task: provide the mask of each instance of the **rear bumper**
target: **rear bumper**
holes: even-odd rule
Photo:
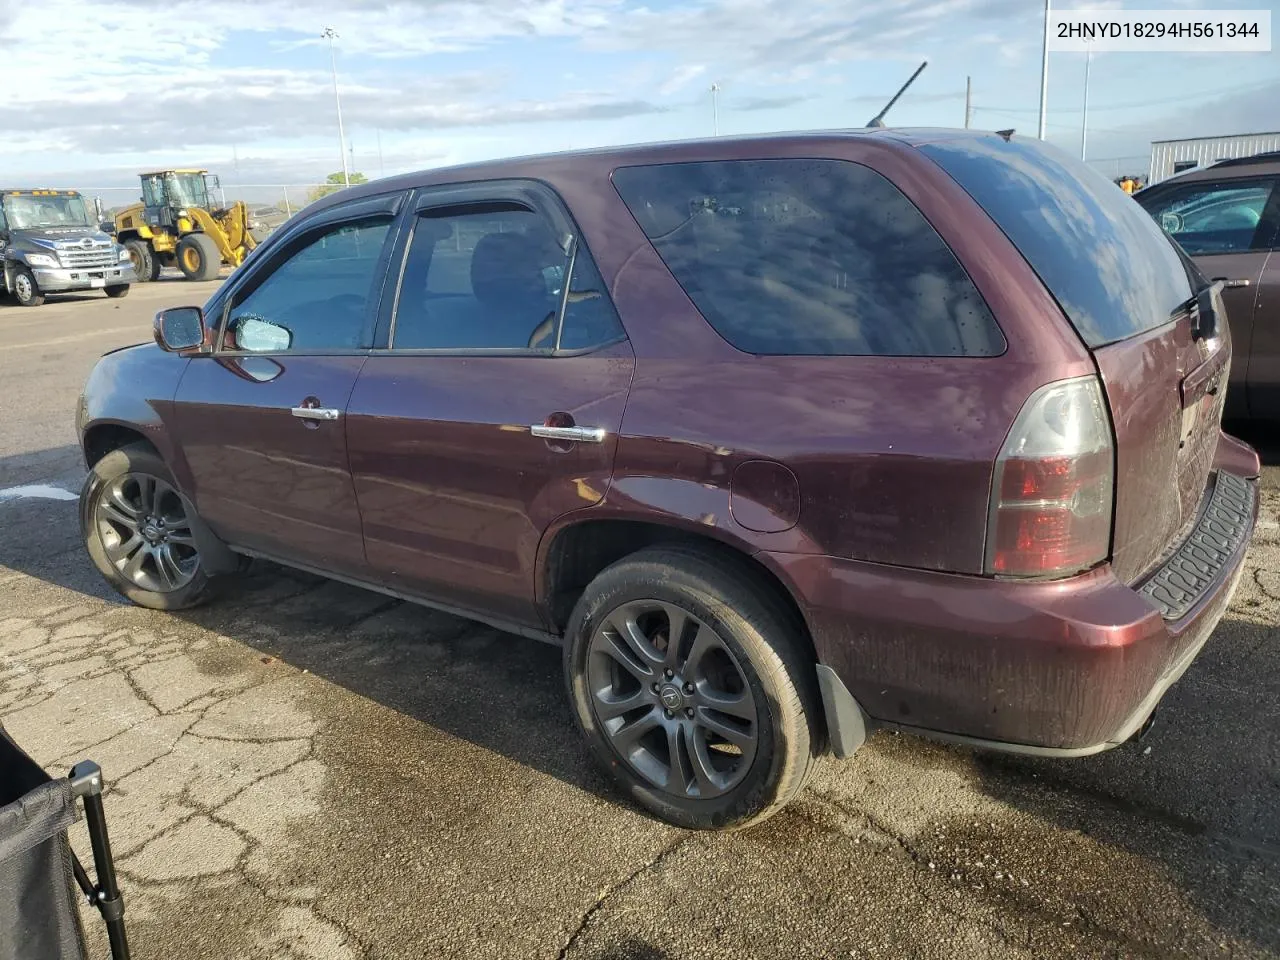
[[[56,293],[95,289],[100,289],[105,286],[127,285],[136,282],[136,276],[131,264],[127,260],[114,266],[97,268],[55,269],[37,268],[32,271],[41,293]],[[101,280],[103,284],[95,285],[94,280]]]
[[[1137,585],[1124,584],[1107,565],[1070,580],[1047,583],[1019,583],[890,567],[825,557],[773,554],[767,558],[790,581],[805,610],[820,660],[833,671],[871,723],[987,747],[1041,755],[1078,756],[1102,751],[1130,738],[1195,658],[1226,610],[1244,569],[1244,559],[1257,515],[1258,497],[1256,457],[1250,449],[1224,436],[1215,467],[1243,507],[1243,513],[1209,572],[1198,583],[1189,578],[1188,557],[1209,569],[1203,551],[1196,553],[1196,538],[1223,503],[1206,496],[1200,523],[1177,553]],[[1167,618],[1148,587],[1162,579],[1183,589]],[[829,675],[823,694],[832,713]],[[831,737],[839,753],[839,730]]]

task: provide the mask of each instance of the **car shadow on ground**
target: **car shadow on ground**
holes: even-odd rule
[[[1212,931],[1243,937],[1265,951],[1280,952],[1280,895],[1275,877],[1280,865],[1280,675],[1273,669],[1280,652],[1280,580],[1263,582],[1255,575],[1188,674],[1171,690],[1148,739],[1089,759],[1054,761],[968,751],[881,734],[871,744],[894,762],[927,769],[958,767],[983,794],[1028,815],[1035,826],[1021,833],[981,837],[981,845],[1022,876],[1035,872],[1026,859],[1053,857],[1049,887],[1084,930],[1105,931],[1133,927],[1133,903],[1151,900],[1137,911],[1157,931],[1169,881]],[[593,764],[568,712],[559,649],[379,594],[260,562],[208,606],[172,614],[175,620],[230,638],[265,656],[280,659],[415,720],[617,804],[627,803]],[[0,580],[7,568],[116,605],[122,603],[91,566],[82,548],[75,502],[26,498],[0,504]],[[959,874],[966,870],[963,829],[949,823],[946,843],[916,837],[913,855]],[[1022,903],[1022,893],[984,880],[979,897],[1024,914],[1043,909],[1042,901]],[[1129,939],[1115,942],[1118,955],[1153,955],[1140,922]],[[618,956],[654,957],[638,948]]]

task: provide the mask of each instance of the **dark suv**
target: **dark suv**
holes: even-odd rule
[[[1223,295],[1230,317],[1234,353],[1225,416],[1280,421],[1280,152],[1244,158],[1228,160],[1166,180],[1137,193],[1134,198],[1177,240],[1207,277],[1223,280]]]
[[[1040,756],[1082,756],[1130,739],[1208,638],[1235,589],[1256,514],[1258,457],[1219,429],[1231,345],[1219,294],[1143,211],[1109,182],[1035,141],[947,131],[880,131],[711,141],[586,152],[427,172],[348,189],[308,208],[264,243],[206,305],[161,312],[154,344],[107,354],[87,383],[78,423],[89,467],[80,510],[90,556],[106,578],[135,603],[172,610],[202,601],[249,557],[264,557],[562,644],[573,712],[595,752],[637,801],[671,822],[694,827],[740,826],[774,812],[798,791],[820,753],[847,756],[881,726]]]

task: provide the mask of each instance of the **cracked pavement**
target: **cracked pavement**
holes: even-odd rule
[[[881,732],[851,762],[826,761],[797,803],[761,826],[736,835],[693,834],[659,824],[623,802],[594,767],[569,720],[556,649],[372,593],[269,566],[259,566],[220,602],[173,615],[128,607],[105,587],[82,552],[73,501],[0,497],[0,721],[37,760],[56,773],[87,757],[100,764],[136,958],[540,958],[635,960],[734,957],[843,958],[1280,957],[1280,509],[1280,450],[1269,450],[1263,519],[1236,602],[1202,655],[1168,697],[1148,739],[1089,760],[1053,761],[982,754]],[[0,374],[8,415],[0,420],[0,489],[42,483],[77,491],[83,471],[73,440],[74,398],[97,354],[119,342],[146,339],[157,306],[204,299],[207,285],[161,283],[140,287],[123,303],[90,298],[27,311],[0,304]],[[85,916],[98,956],[107,956],[101,921]],[[72,833],[82,857],[89,851],[82,823]]]

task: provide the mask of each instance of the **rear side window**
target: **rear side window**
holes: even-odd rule
[[[1038,141],[991,136],[921,145],[920,149],[953,177],[979,204],[1011,240],[1039,276],[1084,341],[1092,348],[1122,340],[1167,323],[1193,295],[1186,268],[1173,244],[1137,202],[1104,177],[1077,160]]]
[[[777,160],[696,162],[620,168],[612,176],[616,187],[666,265],[709,323],[734,347],[755,355],[993,356],[1002,353],[1006,343],[989,310],[960,263],[916,207],[888,179],[860,164],[833,160]]]

